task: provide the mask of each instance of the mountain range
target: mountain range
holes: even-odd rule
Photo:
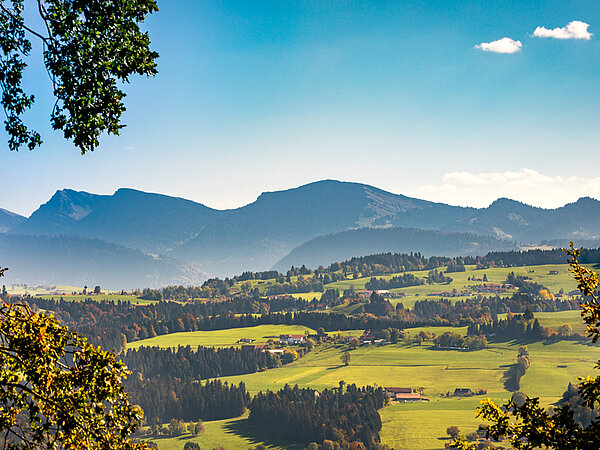
[[[432,202],[395,194],[364,184],[326,180],[287,190],[263,193],[254,202],[237,209],[217,210],[189,200],[123,188],[110,195],[100,195],[66,189],[58,191],[27,219],[0,209],[0,228],[5,243],[20,236],[45,236],[49,239],[79,237],[87,240],[70,240],[72,246],[111,244],[115,253],[135,249],[143,256],[161,259],[175,271],[157,281],[168,283],[184,279],[196,279],[204,274],[221,276],[232,275],[247,270],[285,269],[291,265],[323,265],[349,257],[384,251],[418,251],[430,255],[482,254],[492,250],[504,250],[545,241],[600,239],[600,202],[588,197],[556,209],[542,209],[504,198],[499,199],[486,208],[467,208]],[[79,264],[75,258],[71,268],[75,279]],[[175,276],[179,269],[186,275]],[[85,251],[77,257],[85,258]],[[190,275],[192,266],[196,273]]]

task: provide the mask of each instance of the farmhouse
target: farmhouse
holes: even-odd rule
[[[404,402],[414,402],[423,400],[422,395],[418,393],[402,394],[400,393],[395,395],[395,397],[391,397],[393,401]]]
[[[287,334],[289,335],[280,335],[279,337],[279,341],[280,343],[291,344],[301,344],[305,342],[306,336],[304,335],[293,335]]]
[[[453,396],[458,397],[469,397],[474,395],[474,394],[471,389],[467,388],[456,388],[453,394]]]
[[[396,401],[406,402],[413,401],[422,401],[422,396],[418,393],[412,393],[412,388],[390,387],[385,387],[386,392],[388,392],[391,400]]]
[[[366,344],[370,344],[374,342],[378,337],[377,333],[373,331],[369,330],[365,330],[363,334],[360,338],[361,343]]]

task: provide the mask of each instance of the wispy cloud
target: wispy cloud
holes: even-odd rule
[[[475,48],[480,49],[484,51],[496,53],[501,53],[510,54],[518,52],[522,49],[522,43],[519,41],[514,41],[513,39],[506,37],[495,41],[493,41],[488,43],[484,42],[475,46]]]
[[[559,27],[552,29],[550,29],[540,26],[535,29],[533,33],[533,37],[561,39],[580,39],[589,40],[592,38],[593,34],[588,31],[590,24],[580,21],[572,21],[564,27]]]
[[[420,187],[409,192],[402,192],[409,195],[430,200],[458,205],[483,207],[488,205],[499,197],[506,197],[537,206],[553,208],[575,201],[580,197],[589,196],[600,199],[600,177],[590,178],[574,176],[549,176],[532,169],[524,168],[514,171],[476,173],[466,172],[452,172],[444,174],[440,184],[433,184]]]

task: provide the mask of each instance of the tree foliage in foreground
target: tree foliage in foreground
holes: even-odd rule
[[[141,31],[138,24],[148,15],[158,10],[155,0],[109,0],[105,1],[59,0],[38,0],[29,4],[37,9],[43,29],[34,30],[25,21],[24,0],[0,0],[0,87],[2,91],[1,103],[6,115],[5,128],[9,137],[9,148],[16,151],[25,144],[31,150],[42,143],[40,134],[27,128],[21,117],[34,104],[34,96],[24,92],[21,83],[26,64],[25,60],[32,48],[28,35],[40,40],[43,45],[44,64],[52,82],[56,102],[51,113],[51,124],[54,129],[63,131],[65,138],[73,141],[82,153],[95,150],[102,132],[117,135],[123,126],[119,121],[126,108],[122,101],[125,96],[118,83],[126,83],[133,74],[153,76],[156,72],[157,53],[150,50],[148,34]]]
[[[584,450],[597,449],[600,438],[600,421],[596,417],[585,428],[575,417],[574,412],[569,403],[564,403],[553,411],[548,411],[541,406],[538,398],[527,398],[520,406],[511,399],[501,407],[489,399],[484,400],[478,411],[478,416],[489,422],[488,429],[489,436],[494,439],[507,439],[515,449],[528,450],[538,448]],[[572,272],[585,299],[581,306],[583,319],[587,325],[587,331],[595,344],[600,336],[600,303],[596,292],[600,283],[596,273],[582,266],[578,259],[582,249],[575,249],[571,241],[569,249],[564,251],[570,256],[569,262]],[[600,403],[600,376],[594,377],[580,377],[578,391],[586,406],[593,410],[596,405]],[[459,438],[452,443],[453,447],[465,450],[477,448]],[[600,368],[600,360],[595,367]]]
[[[3,304],[0,308],[0,440],[5,448],[22,449],[44,448],[111,449],[145,449],[147,445],[133,442],[127,436],[135,431],[142,414],[140,409],[130,404],[121,380],[128,374],[122,362],[118,361],[113,354],[95,348],[78,335],[59,325],[54,318],[33,313],[25,306]]]

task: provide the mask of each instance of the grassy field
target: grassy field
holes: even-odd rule
[[[95,301],[102,301],[104,300],[117,302],[118,301],[125,302],[129,302],[135,304],[144,305],[156,303],[158,301],[152,300],[148,300],[140,299],[133,295],[110,294],[90,295],[49,295],[46,294],[42,295],[36,295],[41,298],[58,300],[62,298],[67,301],[80,301],[88,299],[91,299]]]
[[[305,330],[314,333],[314,330],[303,326],[271,325],[259,325],[261,326],[210,331],[205,331],[185,332],[162,335],[147,339],[128,343],[127,348],[137,348],[141,346],[157,346],[162,348],[184,346],[189,345],[193,347],[202,346],[228,347],[242,345],[236,342],[241,338],[249,338],[254,339],[253,344],[264,344],[269,340],[269,336],[275,336],[279,337],[280,334],[305,334]]]
[[[485,273],[489,283],[501,283],[505,281],[509,273],[513,272],[518,275],[528,276],[534,281],[545,286],[552,292],[556,293],[562,289],[567,292],[577,289],[577,284],[568,270],[568,264],[560,264],[558,265],[546,265],[505,268],[491,268],[483,270],[476,270],[474,266],[467,266],[467,271],[447,274],[454,280],[448,284],[427,284],[395,289],[390,291],[404,293],[406,297],[391,300],[392,304],[401,302],[407,307],[412,308],[415,302],[429,296],[432,292],[449,291],[455,289],[459,292],[463,289],[482,284],[482,281],[468,281],[469,277],[483,278]],[[371,277],[358,278],[360,279],[334,282],[326,285],[326,289],[336,288],[341,291],[351,287],[356,290],[365,290],[365,283],[369,281]],[[429,271],[412,271],[407,272],[424,279]],[[377,278],[389,279],[400,274],[392,274],[390,275],[377,276]],[[463,300],[468,297],[451,297],[452,301]],[[551,275],[549,271],[558,271],[557,275]]]
[[[77,287],[64,285],[42,286],[27,286],[27,288],[22,286],[18,286],[6,285],[7,292],[12,295],[23,295],[27,294],[34,295],[47,295],[52,294],[56,295],[65,294],[73,292],[81,292],[83,287]]]
[[[251,394],[269,389],[276,390],[286,384],[323,389],[337,386],[340,380],[360,385],[422,387],[429,402],[390,405],[381,411],[383,426],[381,434],[383,442],[397,449],[440,449],[447,441],[445,431],[448,426],[456,425],[465,433],[474,431],[480,422],[474,416],[481,397],[461,399],[444,397],[458,387],[487,390],[490,398],[499,401],[509,398],[511,393],[504,389],[504,378],[507,369],[514,361],[520,344],[528,345],[532,363],[521,382],[523,391],[532,396],[539,396],[544,405],[550,405],[559,399],[569,383],[577,381],[577,376],[593,373],[593,363],[600,358],[600,347],[568,341],[551,343],[510,341],[491,344],[488,349],[470,352],[437,350],[427,341],[421,346],[403,343],[384,346],[363,346],[351,351],[350,366],[342,366],[339,355],[347,348],[343,345],[327,344],[319,347],[298,361],[280,368],[242,376],[224,377],[227,381],[235,383],[244,382]],[[155,439],[161,450],[181,449],[188,438],[205,448],[221,446],[227,449],[247,448],[262,443],[272,448],[297,448],[294,444],[270,441],[247,423],[244,417],[206,423],[206,431],[196,439],[189,436]],[[261,343],[266,341],[268,336],[290,333],[302,335],[307,328],[281,325],[265,325],[255,327],[203,332],[178,333],[131,343],[130,348],[148,345],[171,347],[182,345],[231,346],[241,337],[250,337]],[[535,313],[541,323],[547,326],[555,326],[570,322],[575,329],[581,322],[578,310],[553,313]],[[435,327],[407,329],[412,336],[422,330],[439,334],[448,331],[464,334],[467,328]],[[353,330],[341,334],[359,336],[363,330]]]
[[[284,442],[270,439],[257,430],[248,423],[246,415],[238,418],[209,422],[205,422],[205,429],[198,437],[194,437],[190,434],[186,434],[175,438],[149,438],[148,441],[156,443],[160,450],[181,450],[186,442],[194,442],[199,444],[201,449],[210,449],[222,447],[228,450],[237,449],[247,449],[262,444],[274,449],[283,449],[300,450],[304,447],[292,442]]]
[[[243,381],[251,392],[280,389],[284,384],[306,386],[321,389],[337,386],[340,380],[361,385],[424,387],[426,396],[432,401],[424,403],[387,406],[382,412],[383,428],[382,441],[396,448],[426,449],[443,447],[446,427],[456,425],[465,432],[474,431],[479,423],[475,418],[475,409],[481,397],[459,399],[440,397],[447,392],[452,392],[458,387],[487,390],[490,397],[500,401],[512,395],[504,389],[504,376],[508,366],[514,362],[520,342],[494,343],[486,350],[467,352],[435,350],[429,343],[422,346],[401,344],[378,347],[361,347],[351,352],[350,366],[341,366],[339,356],[345,348],[332,346],[322,348],[287,366],[260,373],[225,378],[231,382]],[[532,364],[522,381],[522,390],[532,396],[540,396],[543,403],[548,405],[558,400],[570,382],[575,382],[578,375],[591,374],[594,361],[600,358],[600,348],[565,341],[552,344],[528,343]]]
[[[540,397],[542,404],[548,406],[560,399],[569,382],[577,382],[577,376],[593,374],[593,365],[600,357],[600,347],[569,341],[551,342],[493,342],[487,349],[473,352],[437,350],[428,341],[421,346],[402,343],[385,346],[363,346],[351,351],[351,360],[348,366],[341,365],[340,356],[347,346],[330,344],[320,346],[306,356],[289,365],[259,373],[223,378],[232,383],[244,382],[250,393],[278,389],[287,384],[322,389],[338,386],[340,380],[360,385],[391,386],[422,388],[429,401],[412,404],[392,404],[381,410],[383,426],[381,433],[383,443],[397,449],[441,449],[448,440],[445,431],[448,426],[457,425],[464,434],[475,430],[480,423],[476,417],[476,408],[483,397],[447,398],[446,394],[458,387],[487,390],[487,396],[498,402],[508,399],[511,394],[504,387],[506,370],[514,363],[519,345],[528,345],[532,365],[521,381],[521,390],[531,396]],[[482,278],[485,273],[489,282],[498,283],[505,281],[509,271],[528,276],[557,293],[561,288],[568,292],[576,288],[566,265],[548,265],[522,268],[474,270],[471,266],[467,272],[448,274],[454,279],[450,285],[426,285],[400,289],[407,297],[398,300],[409,306],[434,291],[458,289],[482,283],[469,281],[468,277]],[[232,345],[241,337],[252,337],[262,344],[268,335],[304,332],[284,326],[262,326],[242,329],[175,334],[132,343],[130,347],[146,345],[176,346],[180,344],[225,346]],[[291,443],[272,442],[250,427],[243,418],[206,423],[206,432],[193,440],[203,448],[222,446],[227,449],[246,448],[262,443],[272,448],[301,448]],[[570,323],[575,331],[585,330],[578,310],[552,313],[535,313],[541,324],[555,329],[565,323]],[[357,290],[363,289],[367,278],[330,283],[327,288],[345,289],[351,286]],[[423,330],[439,334],[448,331],[465,334],[466,328],[426,327],[406,330],[411,336]],[[155,440],[161,450],[182,448],[185,440],[181,438]],[[334,311],[352,313],[359,305],[335,307]],[[341,334],[361,335],[362,329]],[[417,276],[424,277],[426,272],[412,272]],[[549,275],[551,270],[558,270],[558,275]]]

